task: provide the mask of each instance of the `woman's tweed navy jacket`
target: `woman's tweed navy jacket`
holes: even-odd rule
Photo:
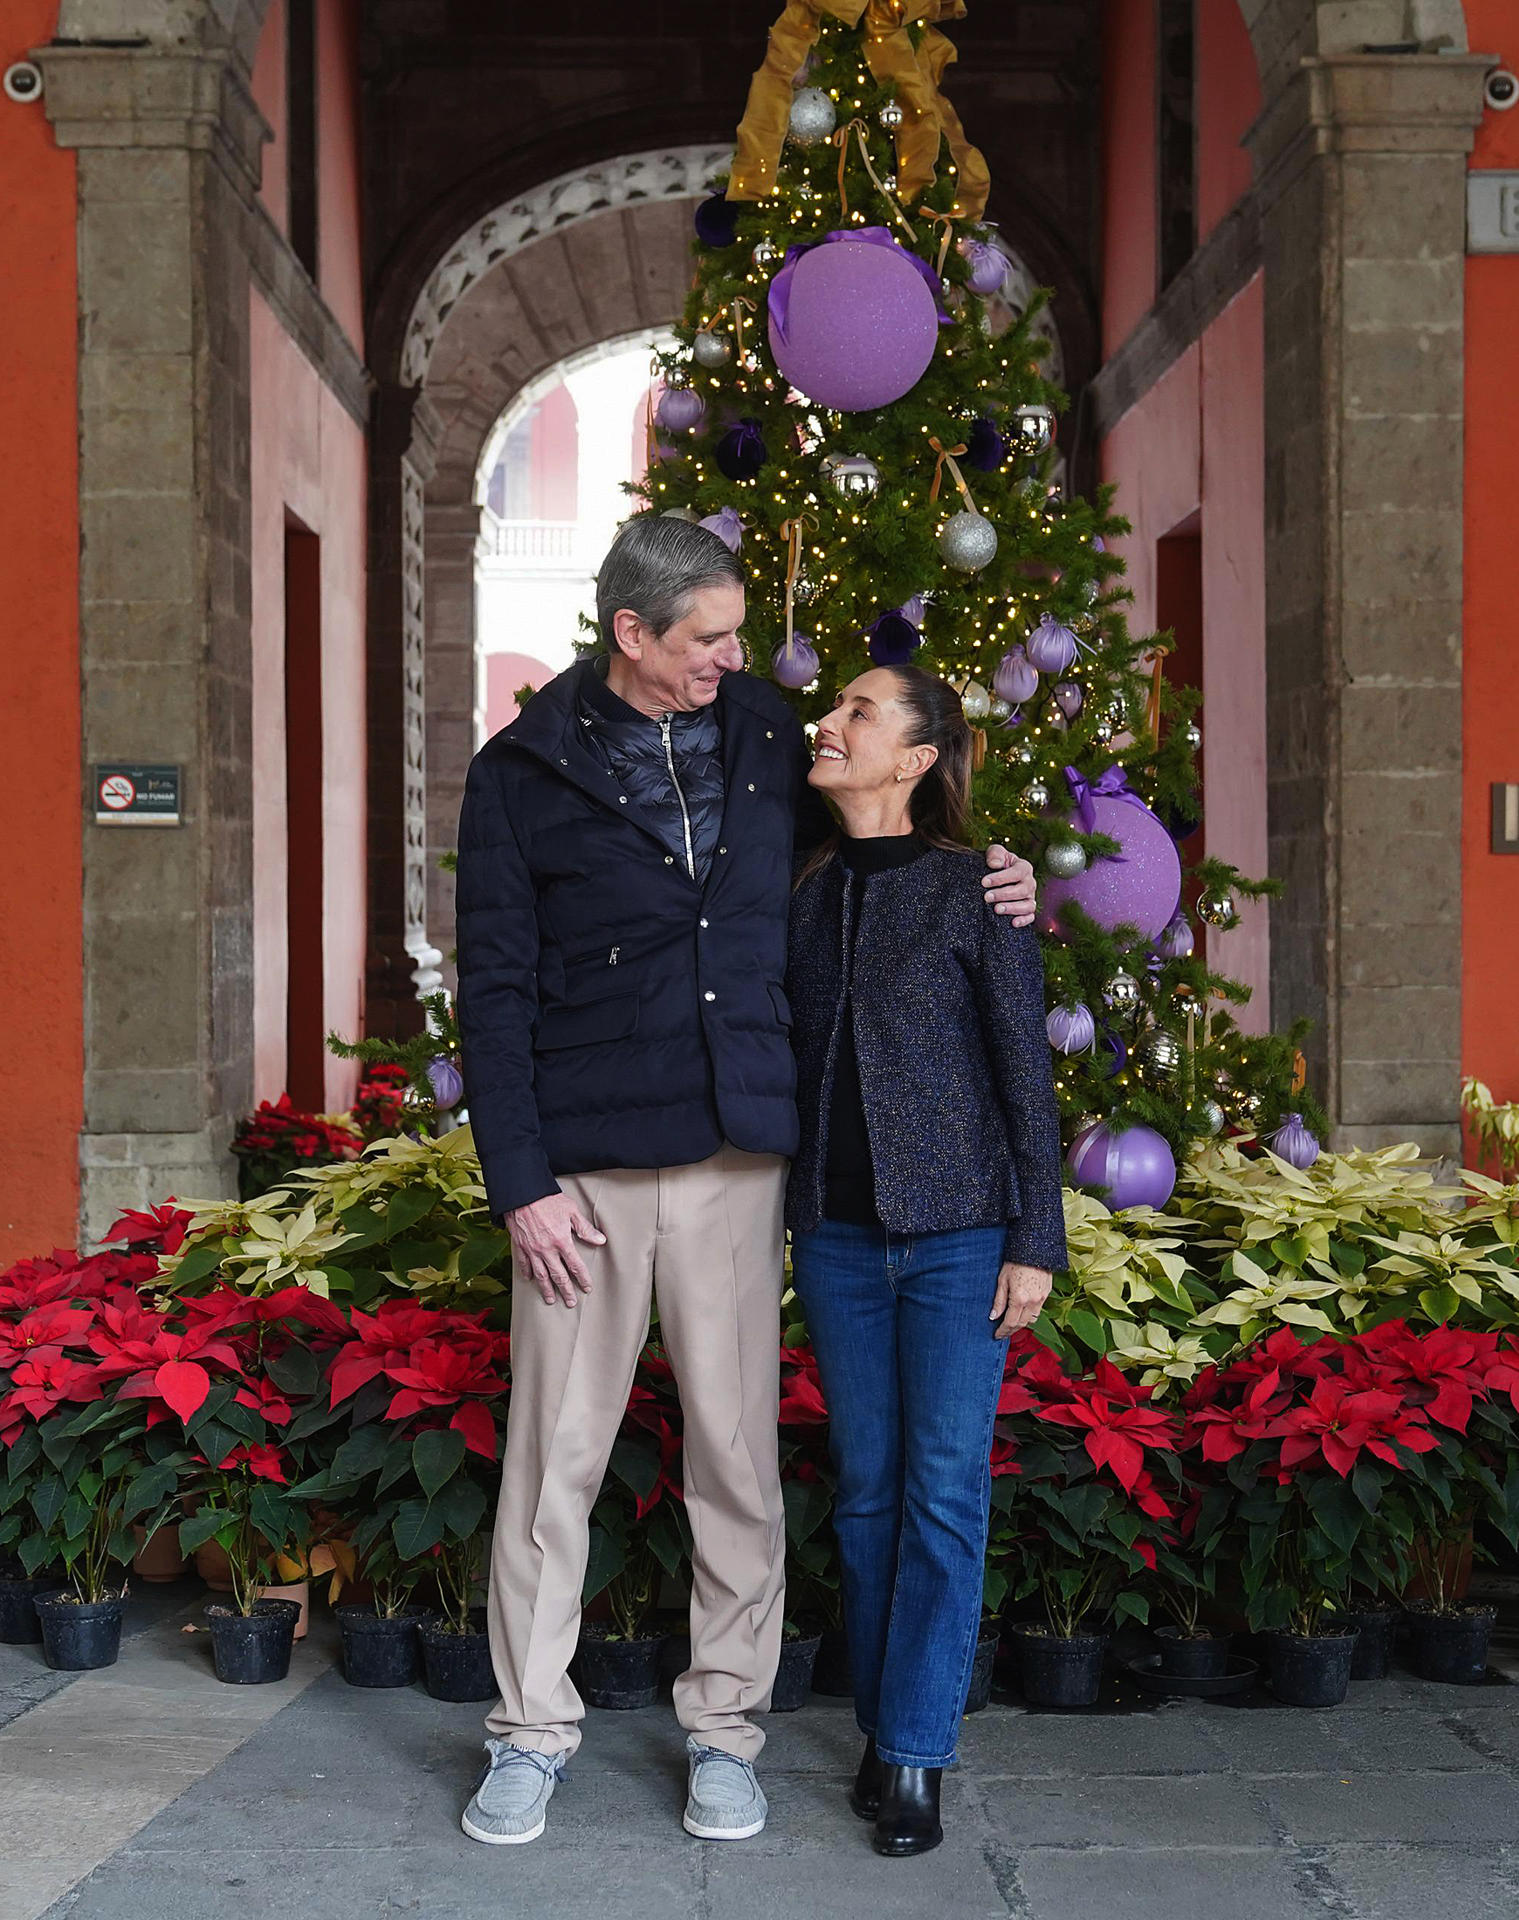
[[[792,899],[787,987],[793,1011],[801,1140],[788,1184],[787,1219],[792,1229],[811,1229],[822,1215],[834,1063],[846,991],[844,956],[854,954],[849,994],[880,1221],[890,1231],[911,1234],[1007,1223],[1005,1259],[1052,1270],[1065,1267],[1061,1150],[1045,1021],[1043,969],[1036,934],[988,911],[981,882],[986,868],[979,853],[931,849],[913,863],[872,875],[864,885],[836,859],[803,882]]]
[[[790,1155],[796,1146],[795,1078],[783,981],[795,834],[808,762],[800,723],[772,685],[738,672],[723,676],[717,700],[724,792],[721,828],[705,883],[692,879],[662,836],[661,824],[590,745],[580,706],[588,660],[557,677],[477,753],[470,767],[460,822],[457,895],[460,1025],[469,1113],[492,1213],[500,1214],[557,1190],[556,1175],[614,1168],[652,1168],[697,1163],[727,1143],[751,1152]]]

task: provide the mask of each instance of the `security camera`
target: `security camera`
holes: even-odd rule
[[[1499,68],[1489,73],[1486,79],[1484,93],[1486,105],[1494,110],[1505,111],[1519,104],[1519,78],[1510,70]]]
[[[12,100],[24,103],[36,101],[42,97],[44,83],[42,70],[34,63],[29,61],[20,61],[9,66],[4,72],[3,83],[5,93]]]

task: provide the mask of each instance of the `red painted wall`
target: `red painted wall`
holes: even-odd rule
[[[1111,356],[1153,304],[1156,290],[1157,225],[1154,180],[1156,157],[1155,116],[1155,0],[1106,0],[1102,16],[1102,117],[1103,271],[1102,336],[1104,357]]]
[[[363,295],[360,244],[360,158],[357,0],[319,0],[316,7],[318,79],[318,244],[320,293],[361,353],[363,332]]]
[[[1463,1070],[1485,1080],[1500,1098],[1519,1099],[1519,1025],[1513,997],[1519,966],[1519,857],[1490,852],[1490,783],[1519,781],[1519,687],[1515,671],[1513,503],[1519,435],[1519,383],[1515,379],[1515,342],[1519,337],[1519,255],[1469,256],[1466,269],[1465,592],[1463,655]],[[1498,55],[1509,68],[1519,67],[1519,23],[1510,0],[1465,0],[1471,48]],[[1519,110],[1485,113],[1470,164],[1474,167],[1519,169]]]
[[[260,197],[276,225],[288,235],[287,113],[286,36],[285,0],[269,0],[251,77],[253,98],[272,130],[273,138],[263,147]]]
[[[0,1263],[76,1238],[78,1205],[77,1136],[83,1119],[81,794],[78,638],[77,308],[74,158],[56,146],[42,106],[0,100],[0,257],[9,262],[0,373],[0,520],[7,552],[3,700],[0,704],[0,751],[5,765],[5,844],[0,931],[8,961],[12,1010],[0,1055]],[[56,0],[9,0],[0,29],[0,66],[22,58],[55,33]]]
[[[1251,185],[1252,160],[1239,141],[1261,111],[1261,93],[1254,50],[1236,0],[1199,0],[1195,7],[1195,90],[1198,232],[1204,239]]]

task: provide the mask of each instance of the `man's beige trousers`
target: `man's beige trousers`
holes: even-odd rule
[[[562,1187],[607,1238],[605,1247],[580,1246],[593,1289],[573,1307],[545,1304],[533,1283],[517,1280],[513,1287],[511,1389],[506,1450],[490,1574],[489,1631],[500,1700],[486,1722],[489,1734],[537,1751],[572,1753],[579,1744],[583,1703],[566,1673],[577,1643],[590,1518],[648,1330],[651,1294],[657,1298],[661,1339],[676,1375],[683,1413],[685,1501],[693,1539],[692,1662],[673,1692],[679,1723],[705,1743],[752,1761],[765,1737],[749,1716],[768,1707],[782,1637],[784,1519],[777,1464],[778,1365],[785,1161],[725,1148],[706,1162],[672,1169],[616,1171],[561,1178]]]

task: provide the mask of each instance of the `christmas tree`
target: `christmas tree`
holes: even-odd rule
[[[731,170],[696,214],[696,275],[650,422],[650,469],[637,491],[649,508],[703,521],[742,555],[749,574],[747,631],[759,671],[768,667],[812,721],[861,670],[910,660],[953,681],[977,734],[976,826],[1040,868],[1051,1039],[1076,1176],[1123,1202],[1170,1192],[1174,1154],[1226,1127],[1273,1136],[1290,1156],[1306,1160],[1324,1120],[1301,1085],[1300,1034],[1246,1036],[1229,1013],[1249,992],[1203,962],[1192,917],[1227,930],[1244,898],[1275,890],[1211,859],[1184,871],[1179,852],[1198,824],[1196,695],[1166,682],[1163,639],[1130,636],[1110,489],[1091,502],[1063,494],[1054,431],[1066,397],[1041,373],[1040,297],[1016,315],[998,298],[1010,265],[984,218],[989,179],[939,85],[954,49],[932,21],[964,12],[959,0],[890,7],[881,0],[829,0],[826,19],[789,7],[756,74]]]

